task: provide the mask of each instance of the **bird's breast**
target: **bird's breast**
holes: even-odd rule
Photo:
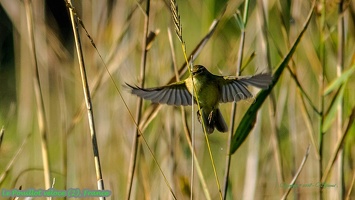
[[[218,107],[220,93],[219,92],[218,84],[216,83],[214,79],[200,79],[194,78],[194,83],[195,89],[196,89],[194,93],[193,92],[193,86],[191,78],[186,79],[186,85],[188,89],[191,94],[193,93],[195,98],[196,98],[197,95],[197,98],[201,107],[209,108],[213,109],[217,107]]]

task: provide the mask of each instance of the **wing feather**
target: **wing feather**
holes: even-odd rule
[[[182,90],[180,91],[182,98],[182,105],[192,105],[192,97],[190,93],[189,94],[188,90]]]
[[[272,81],[272,77],[270,74],[266,73],[262,73],[252,76],[246,76],[238,77],[239,82],[244,83],[248,85],[250,85],[263,89],[267,89],[269,85],[270,85]]]
[[[247,87],[249,85],[263,89],[267,89],[270,84],[271,84],[272,80],[272,76],[266,73],[262,73],[252,76],[228,77],[220,77],[224,79],[219,82],[222,83],[220,87],[221,97],[220,102],[224,102],[222,103],[229,102],[238,101],[244,99],[250,98],[253,96]]]
[[[228,88],[227,92],[227,96],[228,102],[230,102],[234,101],[233,95],[234,97],[234,92],[233,88],[231,84],[229,84],[225,86],[229,87]]]
[[[160,98],[159,102],[163,104],[166,104],[169,99],[170,94],[171,90],[167,90],[165,89],[161,92],[164,92],[163,95],[160,95]]]
[[[181,98],[180,97],[181,103],[181,105],[186,105],[187,103],[187,98],[186,98],[183,90],[179,90],[178,93],[179,91],[178,95],[179,94]]]
[[[178,91],[176,92],[171,92],[171,95],[168,101],[167,102],[168,105],[173,105],[177,104],[177,106],[180,102],[179,103],[180,98],[176,98],[178,92],[179,94],[179,91]]]
[[[159,95],[162,95],[158,92],[160,91],[150,91],[152,92],[147,93],[149,92],[141,93],[141,96],[141,97],[149,100],[155,99],[159,97]],[[138,92],[134,93],[134,94],[139,95],[140,93],[141,92],[136,91]]]
[[[238,92],[236,96],[233,98],[239,98],[235,100],[237,101],[245,99],[252,97],[252,95],[248,89],[247,90],[247,86],[242,83],[239,84],[235,82],[233,82],[233,86],[238,90]]]
[[[192,97],[190,93],[188,91],[184,81],[180,81],[166,86],[151,88],[141,88],[137,86],[133,86],[126,83],[126,84],[130,90],[131,93],[136,95],[144,99],[150,100],[155,103],[158,103],[178,106],[182,105],[187,106],[187,105],[191,105],[191,101]]]

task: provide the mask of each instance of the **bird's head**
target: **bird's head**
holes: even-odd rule
[[[208,72],[206,68],[204,66],[200,65],[195,65],[194,67],[193,65],[192,74],[194,76]]]

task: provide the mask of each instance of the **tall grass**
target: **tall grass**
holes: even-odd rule
[[[112,190],[112,195],[106,199],[221,199],[220,184],[224,199],[282,199],[351,199],[355,198],[354,186],[355,174],[355,129],[354,125],[355,113],[354,73],[355,69],[355,1],[317,1],[309,24],[302,37],[298,37],[312,9],[312,1],[252,1],[246,6],[243,1],[177,1],[187,59],[195,64],[202,64],[215,74],[228,75],[236,74],[236,66],[240,66],[240,75],[246,75],[267,71],[275,73],[297,39],[298,44],[272,89],[267,92],[253,91],[256,100],[238,102],[234,121],[231,114],[231,105],[220,105],[223,116],[235,125],[230,135],[217,132],[207,136],[210,146],[210,153],[201,126],[196,120],[192,123],[191,118],[196,116],[196,106],[191,113],[191,107],[179,108],[152,104],[129,94],[122,86],[124,82],[151,87],[167,84],[188,77],[187,64],[180,40],[172,31],[170,40],[168,29],[175,30],[169,1],[73,1],[73,6],[86,28],[78,26],[81,44],[94,115],[97,144],[99,150],[102,175],[106,190]],[[0,78],[3,84],[0,88],[0,125],[3,134],[0,149],[0,187],[8,189],[48,188],[48,176],[55,179],[53,187],[59,190],[74,188],[97,190],[97,180],[83,92],[71,25],[69,21],[60,23],[56,13],[49,9],[49,2],[32,1],[33,19],[33,39],[29,34],[25,5],[25,1],[1,0],[2,30],[8,30],[13,42],[3,43],[5,36],[0,33],[1,49]],[[43,128],[41,123],[45,123],[49,167],[43,163]],[[247,22],[244,31],[234,16],[236,12],[244,13],[247,7],[248,13],[243,20]],[[245,121],[245,116],[251,109],[258,108],[254,112],[256,121]],[[39,89],[43,102],[42,111],[38,110],[38,98],[35,87]],[[37,62],[39,87],[32,85]],[[62,1],[62,16],[69,18],[68,8]],[[195,129],[193,155],[189,131]],[[243,124],[250,124],[253,131],[241,132]],[[154,41],[147,39],[150,31],[156,32]],[[192,161],[197,174],[191,182]],[[242,43],[243,31],[245,36],[243,48],[238,48]],[[6,15],[11,26],[5,26]],[[216,174],[211,164],[211,156],[213,160]],[[129,113],[138,113],[135,118]],[[227,141],[232,138],[230,148]]]

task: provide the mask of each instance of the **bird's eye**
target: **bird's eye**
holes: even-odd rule
[[[192,72],[193,75],[199,74],[204,71],[205,68],[202,66],[194,66],[196,67]]]

